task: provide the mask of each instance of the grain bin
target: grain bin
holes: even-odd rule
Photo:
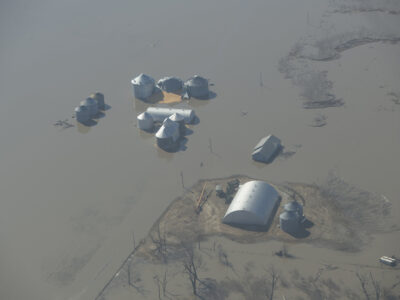
[[[303,216],[303,209],[302,205],[298,202],[297,201],[293,201],[284,205],[284,209],[285,211],[289,211],[297,214],[300,220]]]
[[[87,100],[82,101],[81,104],[82,106],[86,106],[88,108],[89,114],[91,118],[95,117],[98,113],[98,105],[96,100],[90,97],[89,97],[85,99]]]
[[[179,132],[179,124],[168,119],[166,119],[162,126],[160,128],[157,132],[155,136],[157,141],[157,145],[161,148],[165,150],[171,150],[178,146],[179,138],[180,137]]]
[[[102,93],[97,92],[93,94],[90,97],[96,100],[98,105],[98,109],[100,110],[104,110],[105,109],[105,105],[104,96]]]
[[[299,221],[298,214],[294,212],[290,211],[284,211],[280,216],[279,218],[280,222],[280,228],[284,231],[290,234],[293,234],[299,231]]]
[[[75,111],[75,116],[77,121],[84,124],[88,122],[90,119],[90,114],[88,108],[85,106],[81,105],[77,107],[76,107],[74,111]]]
[[[164,77],[157,82],[157,86],[161,89],[167,92],[176,92],[181,90],[183,86],[183,83],[181,79],[174,77]]]
[[[186,132],[185,119],[184,121],[184,117],[177,113],[173,113],[168,119],[169,119],[179,124],[179,126],[180,136],[184,136]]]
[[[200,76],[196,75],[191,78],[185,82],[184,86],[186,91],[189,95],[191,97],[203,99],[208,99],[209,97],[209,93],[208,80]]]
[[[146,100],[153,94],[155,86],[155,82],[153,78],[147,75],[142,73],[131,81],[133,87],[134,95],[137,98],[142,100]]]
[[[152,116],[154,121],[157,122],[162,122],[167,118],[173,114],[176,113],[182,116],[187,124],[193,123],[193,122],[195,118],[195,114],[193,110],[191,109],[172,108],[164,107],[148,107],[146,111]]]
[[[146,131],[152,131],[154,127],[154,121],[150,114],[146,113],[148,112],[143,112],[137,116],[137,124],[140,129]]]

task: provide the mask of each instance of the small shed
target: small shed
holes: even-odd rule
[[[157,122],[162,122],[167,118],[176,113],[180,115],[184,118],[185,123],[189,124],[193,123],[193,122],[195,118],[195,114],[194,110],[190,109],[175,108],[163,107],[148,107],[146,111],[152,116],[154,121]]]
[[[293,234],[299,231],[300,227],[299,222],[299,218],[297,213],[290,211],[283,211],[285,212],[281,213],[279,218],[280,224],[280,228],[284,231],[290,234]]]
[[[146,100],[153,94],[155,87],[155,80],[151,77],[147,75],[142,73],[131,81],[133,87],[134,95],[137,98],[142,100]]]
[[[148,112],[143,112],[137,116],[137,124],[140,129],[146,131],[152,131],[154,127],[154,121],[150,114],[146,113]]]
[[[200,76],[196,75],[186,81],[184,85],[185,89],[185,90],[189,95],[191,97],[203,99],[207,99],[209,96],[209,87],[208,80]]]
[[[279,139],[273,135],[269,135],[266,137],[262,138],[259,142],[254,148],[252,154],[253,161],[254,160],[262,162],[267,163],[268,163],[272,161],[274,157],[279,151],[282,148],[280,139]]]
[[[176,92],[182,90],[183,84],[182,80],[178,78],[174,77],[164,77],[157,82],[157,86],[164,91],[169,92]]]
[[[231,203],[222,221],[224,223],[232,225],[239,225],[262,226],[267,225],[273,216],[274,210],[279,201],[280,197],[276,189],[266,182],[260,181],[249,181],[242,185],[239,189]]]

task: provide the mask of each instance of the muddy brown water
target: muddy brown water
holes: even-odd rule
[[[328,2],[314,1],[200,1],[187,3],[180,1],[113,1],[20,1],[0,3],[0,89],[1,93],[0,136],[2,141],[0,166],[0,299],[93,299],[131,251],[133,231],[136,241],[145,236],[152,224],[174,198],[182,193],[180,173],[184,175],[184,185],[189,186],[201,178],[223,177],[239,173],[276,182],[291,181],[310,183],[323,180],[331,170],[350,183],[372,192],[385,195],[393,204],[392,214],[397,217],[400,212],[398,176],[400,167],[400,106],[394,104],[387,93],[398,92],[400,45],[374,43],[341,52],[340,59],[327,62],[308,62],[321,70],[327,70],[335,95],[344,99],[346,106],[322,110],[304,110],[296,87],[278,71],[279,60],[287,54],[298,40],[314,34],[322,24],[340,22],[339,31],[364,26],[390,31],[398,25],[398,16],[390,15],[383,27],[381,14],[323,16],[329,8]],[[209,78],[217,97],[208,101],[189,100],[200,120],[185,144],[187,150],[170,154],[156,149],[154,139],[139,132],[135,126],[137,113],[145,107],[132,97],[130,79],[142,71],[156,78],[173,75],[183,78],[198,74]],[[63,130],[52,125],[58,120],[71,119],[73,108],[93,91],[101,91],[110,107],[94,127],[77,126]],[[297,152],[288,159],[277,159],[270,166],[252,162],[250,152],[260,138],[271,133],[279,137],[286,148]],[[398,232],[379,236],[363,254],[366,261],[379,255],[397,253],[399,248]],[[309,126],[318,112],[326,116],[327,125],[318,129]],[[315,249],[316,253],[323,256],[323,250]],[[211,138],[213,154],[208,149]],[[260,87],[260,71],[264,83]]]

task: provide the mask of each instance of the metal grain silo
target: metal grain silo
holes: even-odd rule
[[[303,209],[302,205],[298,202],[297,201],[293,201],[284,205],[284,209],[285,211],[289,211],[297,214],[300,220],[303,216]]]
[[[98,109],[100,110],[104,110],[105,109],[105,105],[104,96],[102,93],[97,92],[93,94],[90,97],[96,100],[98,105]]]
[[[166,119],[162,126],[160,128],[157,132],[155,136],[157,141],[157,145],[161,148],[165,150],[170,150],[177,146],[178,145],[179,137],[180,137],[179,132],[179,124],[168,119]]]
[[[89,112],[91,118],[95,117],[98,113],[98,105],[96,100],[90,97],[89,97],[85,99],[87,100],[82,101],[81,104],[82,106],[86,106],[88,108]]]
[[[155,86],[155,82],[153,78],[147,75],[142,73],[131,81],[133,87],[134,95],[137,98],[142,100],[146,100],[153,94]]]
[[[146,111],[152,116],[155,122],[162,122],[167,118],[173,114],[176,113],[182,116],[187,124],[193,123],[195,119],[195,114],[194,110],[190,109],[173,108],[163,107],[148,107]]]
[[[157,86],[161,89],[167,92],[176,92],[181,90],[183,86],[183,83],[181,79],[174,77],[164,77],[157,82]]]
[[[188,93],[190,97],[198,98],[203,99],[207,99],[209,96],[209,91],[208,80],[200,76],[196,75],[191,78],[185,82],[185,89]]]
[[[168,119],[169,119],[179,124],[179,126],[180,136],[184,136],[186,132],[185,120],[183,116],[177,113],[173,113]]]
[[[148,131],[152,131],[154,127],[154,121],[150,114],[146,113],[148,112],[144,112],[137,116],[137,123],[138,127],[142,130]]]
[[[90,119],[91,118],[90,115],[88,108],[85,106],[79,105],[81,106],[76,107],[74,111],[75,111],[75,116],[77,121],[84,124],[85,123],[87,123]]]
[[[284,231],[291,234],[298,232],[300,227],[299,222],[299,218],[297,213],[290,211],[284,211],[280,216],[279,218],[280,222],[280,228]]]

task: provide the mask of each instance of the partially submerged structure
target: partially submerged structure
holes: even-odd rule
[[[279,219],[280,223],[280,228],[284,231],[290,234],[295,234],[301,230],[301,222],[304,220],[303,209],[302,205],[298,202],[297,201],[293,201],[284,205],[284,212],[280,215]]]
[[[259,226],[263,227],[269,224],[275,210],[277,204],[279,203],[280,197],[279,193],[269,183],[262,181],[249,181],[241,186],[236,194],[224,216],[221,222],[232,225]]]
[[[191,97],[203,99],[205,99],[209,98],[209,89],[208,80],[200,76],[196,75],[186,81],[184,85],[185,92]]]
[[[280,139],[279,139],[273,135],[269,135],[266,137],[262,138],[259,142],[254,148],[252,154],[253,161],[254,160],[262,162],[267,163],[271,162],[276,155],[281,149],[282,147]]]
[[[154,127],[154,121],[152,117],[149,113],[145,112],[143,112],[137,116],[137,124],[140,129],[146,131],[152,131]]]
[[[150,107],[145,111],[149,114],[150,114],[155,122],[162,122],[167,118],[174,114],[178,114],[184,118],[185,123],[190,124],[194,122],[195,116],[194,110],[190,109],[173,108],[163,107]]]
[[[157,86],[164,91],[169,92],[177,92],[182,90],[183,84],[182,80],[178,78],[174,77],[164,77],[157,82]]]
[[[168,119],[173,121],[179,124],[179,128],[180,134],[181,136],[185,135],[186,131],[186,127],[184,117],[181,115],[177,113],[173,113]]]
[[[97,101],[93,98],[92,97],[88,97],[83,101],[81,102],[81,106],[86,106],[89,112],[90,118],[91,118],[95,117],[98,113],[98,105]]]
[[[165,150],[171,150],[178,146],[179,140],[180,139],[179,124],[167,118],[163,123],[163,124],[157,132],[155,136],[157,141],[157,145],[161,148]]]
[[[75,116],[77,121],[84,124],[85,123],[87,123],[91,118],[88,108],[85,106],[81,105],[77,107],[76,107],[74,111],[75,111]]]
[[[143,100],[147,100],[153,93],[155,88],[155,80],[151,77],[145,74],[141,73],[140,75],[133,79],[131,81],[133,88],[134,96],[139,99]]]
[[[96,100],[98,107],[99,110],[103,110],[105,109],[105,105],[104,96],[102,93],[97,92],[95,93],[90,95],[90,97]]]

